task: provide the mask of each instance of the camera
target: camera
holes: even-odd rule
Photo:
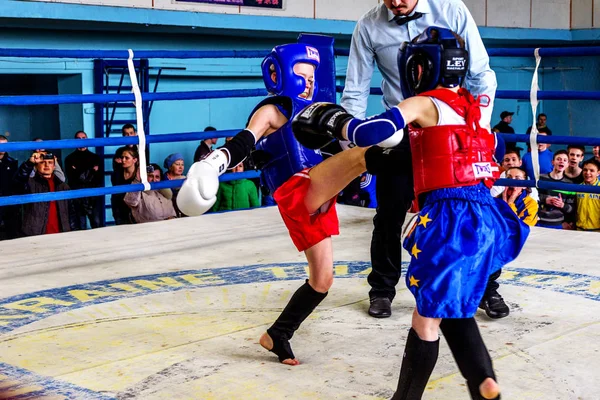
[[[53,153],[42,153],[41,155],[41,159],[44,160],[53,160],[55,157]]]

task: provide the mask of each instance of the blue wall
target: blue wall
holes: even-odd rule
[[[125,19],[120,23],[97,25],[83,21],[73,21],[40,27],[48,22],[33,23],[24,17],[10,29],[0,29],[0,42],[2,47],[77,49],[167,49],[171,50],[232,49],[269,49],[278,44],[293,41],[300,30],[336,35],[336,47],[347,49],[354,22],[289,19],[250,16],[192,15],[211,25],[184,32],[181,27],[169,26],[142,28],[139,21],[131,25],[126,24],[127,15],[136,18],[147,11],[118,8],[119,14],[112,13],[110,18]],[[153,87],[159,67],[174,67],[178,70],[164,70],[157,91],[187,91],[262,87],[259,59],[177,60],[150,60],[151,72],[150,86]],[[220,129],[235,129],[244,127],[249,113],[259,99],[255,98],[155,102],[149,123],[151,134],[173,133],[203,130],[208,124]],[[94,105],[87,104],[35,107],[0,107],[0,132],[10,131],[10,140],[29,140],[37,136],[44,138],[71,138],[76,130],[84,129],[90,137],[94,136]],[[93,60],[43,59],[4,59],[0,61],[0,74],[28,75],[30,93],[93,93]],[[600,59],[589,57],[544,60],[540,74],[541,90],[600,90],[600,82],[597,75]],[[598,115],[598,102],[568,101],[544,101],[537,110],[548,114],[548,124],[557,135],[596,136],[596,122],[589,116]],[[526,44],[524,38],[546,46],[569,43],[571,31],[483,28],[482,35],[487,46],[512,47]],[[533,58],[493,58],[491,64],[497,75],[499,90],[529,90],[534,62]],[[533,119],[528,101],[496,100],[492,123],[499,121],[500,111],[515,111],[513,126],[517,132],[524,132]],[[188,169],[198,142],[151,145],[150,161],[161,165],[167,155],[174,152],[182,152]],[[338,83],[343,85],[346,68],[346,57],[338,57],[336,67]],[[367,114],[374,114],[383,110],[379,96],[370,96]],[[131,111],[117,110],[115,119],[135,119]],[[578,32],[578,41],[595,35],[595,30]],[[382,77],[376,73],[370,86],[379,86]],[[60,9],[81,10],[78,6],[60,5]],[[264,27],[281,30],[276,33],[259,30]],[[28,156],[24,153],[15,155],[22,161]],[[188,13],[167,14],[188,18]],[[106,153],[113,153],[116,147],[106,147]],[[98,9],[114,9],[88,6],[85,10]],[[72,150],[64,150],[62,156],[66,156]],[[9,12],[0,6],[0,13]],[[10,2],[23,7],[25,3]],[[110,170],[110,160],[104,165]],[[48,7],[39,3],[35,7]],[[241,30],[231,29],[240,26]]]
[[[26,29],[14,29],[0,31],[0,39],[5,47],[112,49],[134,48],[139,49],[267,49],[282,41],[274,38],[234,37],[217,37],[208,35],[160,34],[148,34],[131,32],[53,31]],[[156,68],[161,66],[185,68],[184,72],[164,70],[157,91],[178,91],[262,87],[258,59],[221,60],[151,60],[151,66]],[[151,133],[171,133],[202,130],[207,124],[221,129],[242,128],[249,112],[258,98],[207,100],[155,102],[150,121]],[[2,59],[0,63],[0,74],[50,74],[58,77],[59,93],[93,92],[92,72],[94,67],[90,60],[42,60]],[[597,75],[599,61],[592,57],[579,58],[545,59],[540,72],[540,86],[542,90],[600,90],[600,84]],[[596,114],[597,102],[577,101],[546,101],[541,103],[539,111],[549,114],[549,126],[558,134],[594,136],[595,124],[588,116]],[[529,90],[534,63],[532,58],[492,58],[492,67],[496,72],[500,89]],[[59,138],[70,138],[80,126],[92,137],[94,133],[92,105],[59,106]],[[45,129],[33,126],[40,118],[17,117],[21,111],[10,111],[0,108],[0,129],[15,134],[10,140],[27,139],[27,131],[32,136],[55,137],[48,132],[57,129],[53,122]],[[523,132],[532,122],[529,101],[496,100],[492,123],[498,122],[501,110],[515,111],[513,126],[517,132]],[[176,151],[183,152],[189,166],[197,143],[152,146],[151,161],[161,164],[165,156]],[[346,68],[346,57],[337,57],[338,80],[342,85]],[[381,110],[380,96],[371,96],[368,111],[371,115]],[[132,114],[117,110],[116,119],[134,118]],[[49,81],[35,86],[40,90],[52,92]],[[345,37],[337,41],[337,47],[347,47],[349,38]],[[378,86],[382,77],[377,74],[373,77],[372,86]],[[158,70],[154,68],[151,83],[152,87]],[[29,128],[24,128],[25,121],[29,121]],[[502,43],[506,47],[512,43]],[[107,148],[107,153],[115,149]],[[49,121],[54,118],[43,118]]]

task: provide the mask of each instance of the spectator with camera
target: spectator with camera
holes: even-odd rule
[[[86,147],[77,148],[77,149],[67,156],[65,160],[65,167],[68,183],[71,189],[78,189],[102,187],[104,179],[100,168],[101,164],[101,160],[99,156],[92,152]],[[76,215],[76,230],[85,230],[87,227],[87,219],[89,218],[91,228],[98,228],[101,224],[102,202],[99,197],[87,197],[73,200],[74,207]],[[78,131],[75,135],[75,139],[87,139],[87,134],[83,131]]]
[[[66,177],[59,163],[58,162],[58,158],[54,157],[56,161],[55,166],[54,174],[57,178],[63,182],[66,182]],[[36,149],[35,152],[42,154],[48,152],[44,149]],[[43,142],[43,139],[39,138],[34,138],[33,141],[38,142]],[[34,177],[36,171],[34,169],[31,173],[31,177]]]
[[[120,168],[115,169],[111,176],[111,182],[113,186],[124,185],[131,184],[136,177],[138,168],[138,162],[139,156],[136,148],[127,148],[122,151]],[[124,201],[125,193],[111,194],[111,204],[114,220],[116,225],[131,224],[135,223],[131,210],[127,204]]]
[[[162,189],[158,190],[153,190],[132,192],[128,192],[124,198],[124,202],[131,208],[133,217],[136,223],[141,223],[172,219],[176,217],[176,213],[172,201],[172,193],[171,189]],[[147,174],[148,182],[159,182],[161,179],[162,171],[156,165],[151,164],[147,166]],[[133,183],[141,183],[139,170]]]
[[[70,200],[59,200],[55,201],[23,204],[22,232],[24,236],[31,236],[72,231],[75,225],[75,214]],[[20,166],[14,179],[18,191],[23,194],[44,193],[70,190],[69,186],[58,178],[55,174],[56,160],[54,154],[47,152],[34,152],[31,157]]]
[[[18,161],[15,159],[9,156],[8,152],[0,152],[0,196],[8,196],[13,195],[13,180],[18,168]],[[0,208],[0,240],[16,238],[18,231],[18,222],[19,206],[4,206]],[[9,139],[5,136],[0,134],[0,143],[7,143]]]

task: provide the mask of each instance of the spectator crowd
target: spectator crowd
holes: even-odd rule
[[[77,148],[66,157],[62,168],[57,157],[52,152],[41,149],[35,150],[28,159],[21,163],[6,152],[0,152],[0,196],[5,196],[104,187],[103,159],[86,147]],[[491,194],[507,203],[525,224],[556,229],[600,231],[600,195],[558,190],[493,186]],[[29,236],[98,228],[103,225],[103,202],[100,196],[67,200],[48,201],[0,207],[0,240]],[[566,150],[550,151],[551,145],[538,143],[540,181],[600,186],[600,146],[593,146],[593,156],[585,161],[585,146],[569,145]],[[134,224],[186,217],[177,207],[178,188],[130,192],[111,195],[110,205],[115,224]],[[259,180],[240,179],[221,183],[212,212],[251,208],[269,204],[270,196],[260,186]],[[141,175],[137,145],[127,145],[117,149],[112,160],[111,182],[113,186],[140,183]],[[533,177],[533,163],[530,150],[507,140],[505,156],[501,162],[502,178],[525,180]],[[364,207],[376,207],[375,176],[364,174],[349,185],[340,195],[339,202]],[[158,163],[149,163],[145,172],[150,183],[165,180],[185,180],[186,164],[182,153],[174,153],[167,156],[160,167]],[[500,115],[501,121],[491,129],[496,132],[515,134],[511,125],[514,112],[504,111]],[[201,141],[195,152],[193,162],[197,162],[208,155],[218,140],[214,138]],[[545,114],[540,114],[535,124],[539,135],[552,135]],[[237,172],[255,168],[259,161],[247,160],[228,171]],[[122,136],[137,136],[135,125],[127,124],[122,127]],[[74,134],[75,139],[86,139],[87,135],[83,130]],[[0,135],[0,143],[8,143],[8,137]],[[205,131],[216,131],[210,125]]]

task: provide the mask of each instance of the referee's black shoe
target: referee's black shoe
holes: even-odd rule
[[[370,306],[368,312],[370,316],[377,318],[387,318],[391,316],[391,300],[386,297],[374,297],[370,299]]]

